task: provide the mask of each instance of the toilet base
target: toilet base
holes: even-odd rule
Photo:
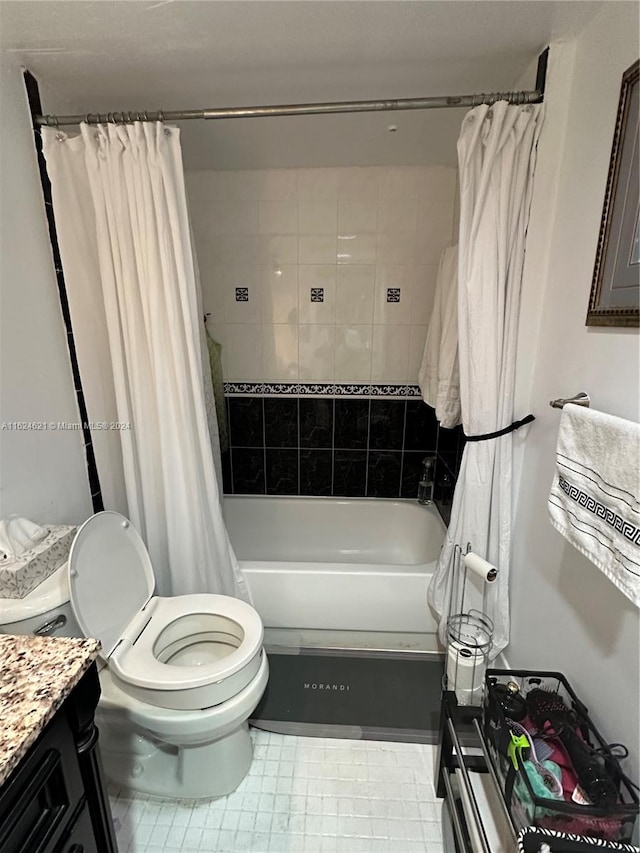
[[[100,726],[100,746],[105,773],[112,782],[131,791],[154,796],[182,799],[213,799],[224,796],[234,791],[247,774],[253,758],[253,747],[247,723],[245,722],[224,736],[210,743],[181,747],[159,742],[139,732],[113,729],[109,724]]]

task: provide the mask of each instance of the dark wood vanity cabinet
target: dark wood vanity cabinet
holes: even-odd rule
[[[102,774],[98,742],[98,731],[94,723],[94,715],[100,693],[97,670],[95,662],[84,675],[25,756],[0,789],[0,852],[5,853],[118,853],[109,803]]]

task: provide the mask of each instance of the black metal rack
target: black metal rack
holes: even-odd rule
[[[538,853],[542,850],[551,853],[594,853],[598,851],[626,851],[630,853],[640,853],[640,848],[627,844],[590,840],[586,838],[543,830],[532,827],[518,833],[513,823],[488,751],[481,724],[482,708],[473,706],[459,706],[454,691],[443,690],[442,697],[436,770],[436,795],[446,800],[451,817],[457,853],[512,853]],[[489,774],[496,792],[496,801],[510,833],[509,847],[499,851],[492,848],[469,773]],[[464,796],[467,804],[466,811],[461,802]],[[478,839],[475,845],[471,841],[472,834]],[[460,795],[456,796],[455,787],[460,787]],[[469,825],[470,819],[473,823],[473,833]]]

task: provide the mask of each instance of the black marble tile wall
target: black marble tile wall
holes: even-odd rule
[[[402,453],[398,451],[390,451],[370,450],[368,455],[367,476],[367,495],[373,497],[399,497],[402,468]],[[388,493],[392,491],[392,496]]]
[[[264,403],[264,443],[266,447],[275,447],[286,448],[297,447],[299,443],[298,404],[298,400],[286,398],[282,399],[265,398]]]
[[[276,495],[286,495],[299,494],[299,453],[297,449],[265,448],[265,469],[266,493]]]
[[[454,492],[461,463],[465,440],[464,434],[461,425],[452,429],[438,428],[438,444],[435,473],[434,501],[444,521],[448,526],[450,519]]]
[[[231,449],[231,465],[233,493],[244,494],[265,494],[265,448],[237,447]]]
[[[369,448],[395,450],[402,450],[404,445],[404,437],[406,414],[406,404],[397,401],[371,400],[369,419]],[[415,440],[412,435],[411,440]]]
[[[359,399],[335,399],[334,404],[334,432],[333,441],[334,447],[345,449],[367,449],[370,419],[370,408],[372,401]]]
[[[238,447],[265,447],[264,399],[257,397],[236,397],[229,401],[228,419],[229,431],[233,436],[232,444]]]
[[[310,496],[332,496],[333,482],[333,451],[329,449],[312,449],[301,446],[299,456],[299,494]]]
[[[363,450],[356,450],[336,449],[334,453],[333,466],[333,485],[332,494],[338,496],[359,497],[367,495],[367,452]]]
[[[292,398],[233,396],[227,398],[230,444],[230,450],[223,456],[223,478],[225,493],[250,494],[344,496],[357,497],[416,498],[423,457],[438,452],[438,426],[433,410],[419,400],[397,400],[313,397]],[[441,430],[440,434],[452,432],[456,435],[444,435],[443,455],[438,457],[437,473],[441,478],[446,474],[453,484],[458,467],[459,432]],[[452,488],[446,476],[441,486],[443,507]]]
[[[436,448],[438,435],[438,426],[434,410],[421,401],[417,400],[407,401],[405,432],[405,443],[404,450],[420,450]]]
[[[299,435],[301,448],[333,448],[334,422],[334,400],[330,398],[303,398],[295,401],[299,403]]]

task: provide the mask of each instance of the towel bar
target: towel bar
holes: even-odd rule
[[[570,398],[560,398],[550,401],[549,405],[554,408],[562,409],[565,405],[569,403],[585,407],[590,407],[590,398],[588,394],[584,392],[581,392]]]

